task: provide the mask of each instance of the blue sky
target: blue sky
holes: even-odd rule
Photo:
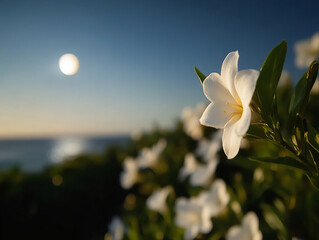
[[[195,65],[206,74],[220,71],[222,61],[230,51],[239,50],[239,69],[253,68],[259,69],[270,50],[284,39],[288,41],[288,51],[285,67],[293,76],[295,80],[305,71],[295,68],[293,46],[295,42],[310,37],[319,30],[318,1],[206,1],[202,0],[168,1],[138,1],[126,0],[100,1],[32,0],[28,1],[0,0],[0,137],[39,136],[62,134],[117,134],[148,129],[155,124],[162,126],[171,126],[180,115],[183,108],[187,106],[193,107],[200,101],[206,101],[200,84],[193,70]],[[80,70],[75,76],[66,76],[61,73],[58,66],[58,58],[65,53],[74,53],[80,61]]]

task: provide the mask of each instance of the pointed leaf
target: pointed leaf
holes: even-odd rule
[[[296,119],[296,115],[299,114],[303,116],[306,106],[307,103],[309,98],[310,92],[316,79],[319,65],[317,61],[314,61],[310,66],[307,71],[301,78],[297,84],[294,92],[291,99],[289,109],[289,116],[288,125],[289,123],[288,129],[291,133]]]
[[[308,179],[314,188],[318,191],[319,191],[319,178],[318,174],[317,176],[311,175],[313,174],[308,174],[306,175]]]
[[[287,49],[287,45],[286,41],[282,41],[280,44],[273,49],[271,51],[268,55],[260,71],[260,74],[257,83],[256,90],[262,112],[266,115],[268,115],[271,113],[273,106],[275,93],[282,71],[286,55]]]
[[[202,84],[203,84],[203,83],[206,78],[206,76],[196,68],[196,65],[194,68],[197,75]]]
[[[312,126],[308,123],[307,122],[308,133],[307,137],[307,141],[313,148],[315,150],[319,153],[319,134],[313,126]]]
[[[308,167],[304,164],[293,158],[289,157],[265,157],[261,158],[249,158],[249,160],[266,163],[270,163],[282,165],[291,167],[302,171],[308,173],[309,171]]]
[[[272,131],[271,130],[268,126],[267,124],[263,123],[251,123],[249,128],[246,134],[247,139],[248,138],[255,139],[272,139],[271,134]]]

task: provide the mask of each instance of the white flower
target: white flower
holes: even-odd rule
[[[284,70],[283,70],[281,74],[280,78],[278,82],[278,87],[291,86],[293,85],[293,80],[289,72]]]
[[[184,228],[186,230],[184,235],[185,239],[191,239],[195,238],[198,233],[207,233],[212,230],[213,225],[210,217],[214,217],[221,213],[228,203],[230,198],[228,192],[227,194],[226,185],[223,180],[219,179],[215,180],[210,190],[201,192],[198,196],[189,199],[183,198],[177,198],[175,208],[176,213],[175,220],[175,224],[180,227]]]
[[[212,73],[204,80],[203,87],[205,95],[211,102],[204,112],[200,120],[201,124],[221,129],[224,129],[222,139],[223,148],[225,153],[229,159],[234,158],[237,154],[239,150],[242,137],[245,135],[249,127],[251,118],[251,111],[249,105],[255,89],[259,72],[253,69],[238,71],[238,61],[239,55],[237,50],[228,54],[223,62],[221,70],[221,76],[217,73]]]
[[[262,238],[262,234],[260,230],[259,229],[259,223],[258,218],[254,212],[249,212],[243,217],[241,226],[237,225],[231,227],[228,231],[226,235],[226,240],[261,240]]]
[[[220,150],[221,146],[222,131],[218,130],[215,134],[212,135],[212,140],[208,140],[204,139],[199,141],[198,146],[196,150],[197,155],[198,155],[203,158],[203,160],[207,162],[214,161],[217,159],[217,152]]]
[[[313,35],[311,39],[307,39],[296,43],[294,47],[294,49],[296,53],[296,57],[295,62],[298,68],[306,68],[311,64],[313,60],[316,60],[319,56],[319,32]]]
[[[312,88],[310,93],[313,94],[314,94],[318,95],[319,93],[319,79],[318,77],[315,81],[315,82]]]
[[[112,218],[111,222],[108,227],[109,231],[110,232],[112,236],[112,240],[119,240],[123,239],[125,231],[125,226],[123,222],[119,217],[116,216]]]
[[[264,173],[262,168],[259,167],[255,169],[254,172],[253,177],[254,181],[259,182],[265,181],[264,180]]]
[[[212,185],[209,192],[208,191],[205,198],[205,202],[204,204],[208,207],[210,214],[211,217],[214,217],[220,214],[225,208],[229,202],[230,198],[229,194],[228,194],[225,182],[221,179],[216,179]]]
[[[196,140],[199,140],[203,135],[203,129],[199,122],[199,119],[205,109],[206,105],[202,103],[198,103],[195,109],[187,108],[185,108],[182,112],[183,130],[184,128],[185,133],[191,137]]]
[[[147,199],[146,204],[149,209],[156,211],[163,214],[167,209],[166,202],[168,195],[172,189],[172,187],[171,186],[167,186],[163,188],[155,191],[154,191],[151,196]]]
[[[216,161],[212,161],[206,164],[200,164],[196,169],[191,175],[190,180],[190,184],[193,186],[207,186],[215,172],[217,166],[219,162],[217,159]]]
[[[138,175],[138,168],[137,163],[133,158],[129,157],[127,157],[124,161],[124,171],[121,173],[120,178],[120,182],[121,186],[125,189],[129,189],[130,188],[136,183]]]
[[[165,148],[167,143],[165,139],[161,139],[156,144],[151,147],[153,148],[146,148],[142,149],[138,157],[137,158],[137,164],[139,168],[146,168],[151,167],[155,165],[159,157],[159,156]]]
[[[213,225],[211,221],[209,212],[206,205],[203,205],[203,199],[194,197],[189,199],[183,198],[177,198],[175,208],[176,214],[175,219],[175,223],[177,226],[185,229],[184,239],[191,239],[195,238],[198,233],[207,233],[211,230]]]
[[[181,169],[179,175],[180,180],[184,180],[186,177],[190,176],[190,184],[193,186],[207,186],[215,172],[217,166],[219,162],[218,160],[212,161],[206,164],[200,164],[192,153],[189,153],[185,156],[184,165]]]
[[[190,175],[198,168],[200,164],[197,161],[193,153],[187,153],[184,159],[184,164],[182,168],[180,170],[179,175],[179,179],[182,180],[183,180]]]

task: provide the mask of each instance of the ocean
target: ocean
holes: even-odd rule
[[[109,136],[87,137],[71,136],[69,137],[63,137],[36,139],[20,139],[0,140],[0,170],[5,170],[10,168],[16,166],[25,171],[32,172],[40,171],[47,166],[53,164],[58,164],[66,159],[82,153],[102,153],[109,145],[124,145],[129,141],[130,137],[128,136]]]

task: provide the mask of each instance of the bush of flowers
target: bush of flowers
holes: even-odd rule
[[[248,69],[238,70],[239,51],[230,52],[221,64],[221,69],[206,76],[195,67],[195,71],[203,87],[203,94],[208,98],[208,105],[200,103],[194,109],[188,108],[182,112],[181,120],[173,130],[155,130],[136,139],[121,160],[123,169],[118,177],[122,188],[127,192],[121,209],[113,218],[109,225],[105,239],[210,239],[243,240],[276,239],[319,239],[317,232],[319,224],[319,135],[317,131],[319,124],[318,118],[319,100],[317,73],[318,73],[319,35],[315,34],[310,40],[306,40],[295,45],[297,67],[309,67],[294,88],[290,73],[283,70],[288,44],[284,41],[272,49],[259,70]]]

